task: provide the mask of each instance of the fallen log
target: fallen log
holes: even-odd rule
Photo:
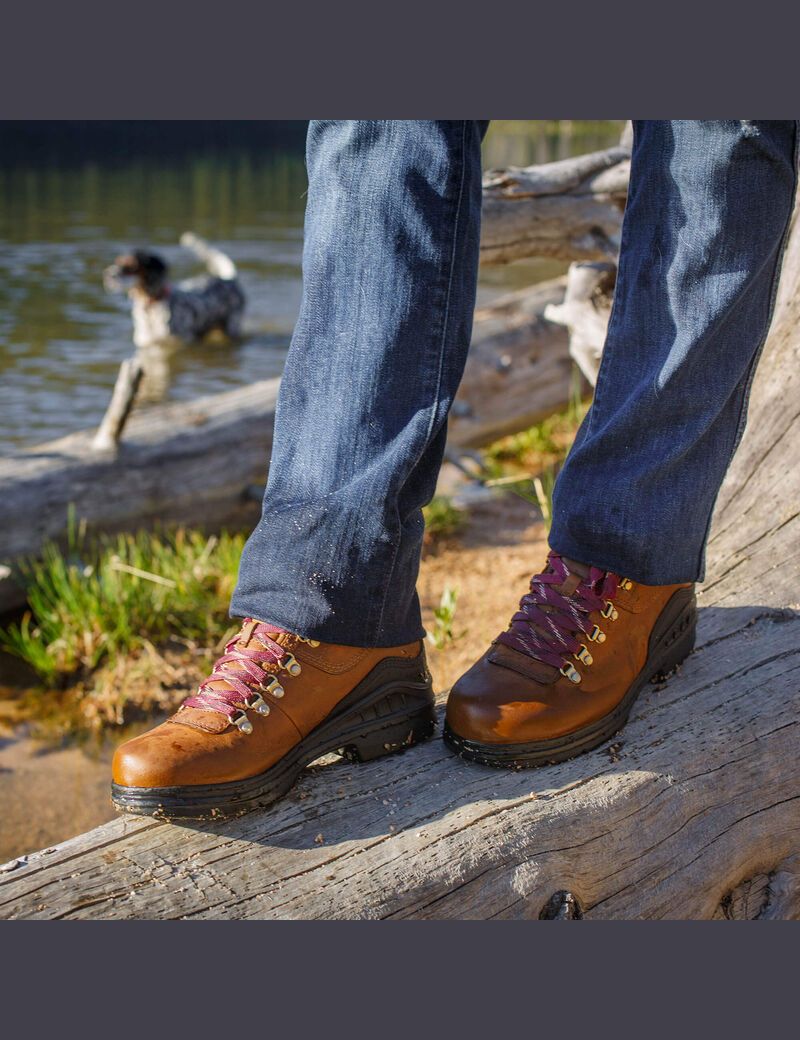
[[[665,687],[653,686],[641,697],[623,734],[613,743],[574,761],[533,771],[507,772],[468,765],[450,755],[438,739],[404,754],[357,767],[330,759],[310,769],[295,790],[274,809],[224,823],[177,826],[149,820],[121,819],[17,863],[0,875],[0,918],[551,918],[798,919],[800,914],[800,627],[796,590],[800,574],[800,473],[787,464],[787,450],[800,439],[800,416],[792,406],[800,387],[795,359],[800,325],[800,229],[792,233],[776,315],[753,396],[750,427],[719,500],[711,543],[709,577],[703,589],[697,649]]]
[[[572,371],[567,330],[545,318],[545,310],[564,301],[565,279],[557,279],[505,296],[476,311],[474,329],[467,365],[451,414],[448,432],[448,445],[458,448],[480,447],[509,434],[526,428],[569,402]]]
[[[28,859],[0,876],[0,918],[50,919],[211,918],[555,918],[566,903],[573,911],[562,916],[602,918],[798,917],[800,909],[798,709],[799,621],[763,607],[707,608],[703,613],[698,651],[665,690],[647,693],[619,742],[573,762],[534,771],[508,773],[470,766],[450,755],[438,739],[405,754],[360,767],[331,762],[314,767],[281,805],[231,822],[175,826],[149,820],[119,819]],[[760,892],[756,901],[741,898],[754,889]]]
[[[251,481],[265,479],[272,436],[272,423],[279,380],[275,379],[189,403],[157,406],[129,418],[125,438],[113,454],[92,451],[93,431],[80,432],[0,460],[0,559],[10,564],[22,557],[36,555],[47,540],[62,541],[70,508],[95,531],[115,532],[162,522],[182,522],[211,527],[250,521],[257,513],[257,506],[246,492]],[[12,575],[0,579],[0,609],[8,609],[22,602],[21,590]]]
[[[484,175],[481,247],[481,263],[498,264],[534,256],[574,261],[570,267],[564,304],[549,304],[543,313],[546,320],[565,325],[569,332],[570,353],[590,385],[594,386],[599,368],[612,301],[624,209],[627,196],[633,138],[631,123],[626,124],[619,145],[606,150],[542,165],[489,171]]]
[[[615,261],[619,250],[621,227],[630,170],[630,145],[622,144],[606,150],[542,165],[487,172],[484,177],[480,257],[483,264],[498,264],[529,257],[547,257],[564,260]]]
[[[122,441],[109,452],[93,451],[93,431],[77,433],[0,460],[0,563],[9,566],[21,558],[37,554],[46,541],[63,539],[70,507],[93,531],[115,532],[171,522],[218,528],[223,525],[249,526],[257,519],[259,497],[252,488],[263,487],[268,466],[278,380],[274,379],[190,402],[154,405],[129,417]],[[478,312],[472,349],[450,429],[450,445],[457,447],[477,446],[525,427],[569,401],[571,364],[566,329],[543,319],[543,309],[564,299],[564,280],[559,279],[504,298]],[[0,611],[18,606],[25,599],[11,569],[6,575],[0,569]],[[118,393],[114,415],[128,397]]]

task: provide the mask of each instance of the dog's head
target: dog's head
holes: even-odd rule
[[[162,294],[166,284],[168,269],[167,264],[156,254],[143,250],[137,250],[131,253],[120,256],[104,271],[104,285],[108,291],[118,291],[123,288],[126,279],[135,279],[135,287],[152,297],[158,297]]]

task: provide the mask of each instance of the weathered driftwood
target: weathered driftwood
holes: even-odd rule
[[[438,740],[399,756],[359,767],[331,761],[310,770],[293,793],[277,807],[230,822],[177,827],[149,820],[120,819],[31,858],[0,877],[0,916],[28,918],[648,918],[799,918],[800,908],[800,628],[796,590],[800,579],[800,474],[786,460],[800,437],[800,416],[792,404],[800,391],[796,359],[800,322],[800,230],[794,229],[776,317],[754,393],[750,429],[721,496],[711,547],[709,579],[704,587],[697,649],[665,687],[647,690],[618,741],[578,760],[534,771],[506,772],[469,766],[450,755]]]
[[[0,877],[0,918],[49,918],[533,918],[558,915],[551,902],[558,893],[570,893],[577,915],[600,918],[753,916],[800,916],[800,813],[799,708],[800,622],[768,607],[748,606],[704,610],[699,648],[675,680],[644,696],[619,743],[564,765],[512,774],[469,766],[449,754],[438,739],[401,756],[358,767],[333,762],[315,767],[280,806],[227,823],[177,827],[148,820],[120,819],[38,855]],[[741,898],[756,889],[758,899]]]
[[[612,300],[623,215],[629,181],[632,140],[632,124],[626,123],[619,145],[607,150],[543,165],[487,172],[484,178],[481,259],[484,264],[500,263],[531,256],[544,256],[572,260],[564,303],[547,305],[544,314],[546,320],[564,325],[569,331],[570,353],[591,385],[596,382]]]
[[[108,455],[92,451],[93,431],[73,434],[26,452],[0,459],[0,559],[8,562],[38,552],[45,540],[62,538],[70,508],[73,504],[78,518],[85,518],[93,528],[108,531],[124,530],[161,521],[178,521],[217,526],[253,515],[257,506],[245,495],[249,483],[266,477],[278,380],[270,380],[248,387],[182,404],[161,405],[131,417],[117,452]],[[10,578],[0,581],[0,609],[15,605],[20,601],[19,589]]]
[[[563,303],[547,305],[543,313],[547,321],[563,325],[569,330],[569,353],[591,385],[595,386],[605,342],[607,328],[610,316],[616,273],[616,265],[609,262],[574,262],[570,267],[567,278],[567,285]]]
[[[132,409],[144,372],[143,366],[138,358],[134,357],[123,360],[119,372],[108,408],[92,441],[92,450],[102,452],[116,451],[125,425]]]
[[[602,151],[543,165],[486,172],[483,182],[483,211],[480,255],[482,263],[493,264],[534,256],[571,260],[613,260],[617,256],[630,169],[630,145],[623,144]]]
[[[0,460],[0,564],[37,553],[46,540],[62,538],[70,506],[97,531],[127,530],[161,521],[218,525],[251,522],[258,513],[252,486],[263,485],[268,465],[278,380],[268,380],[247,387],[180,404],[157,405],[131,416],[115,454],[94,452],[92,431],[78,433]],[[564,280],[557,280],[505,298],[477,313],[473,348],[449,432],[452,446],[474,446],[524,427],[568,402],[571,370],[566,330],[542,318],[544,307],[563,300]],[[11,575],[0,575],[0,611],[21,603],[22,593]]]

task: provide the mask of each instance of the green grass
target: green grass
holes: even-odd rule
[[[439,606],[433,609],[434,623],[432,631],[428,633],[428,639],[435,648],[441,650],[456,639],[453,629],[457,605],[458,589],[447,586],[443,591]]]
[[[465,518],[463,512],[454,506],[449,498],[445,496],[436,496],[423,510],[425,523],[426,537],[433,539],[442,539],[451,537],[459,532],[465,524]]]
[[[570,403],[566,408],[545,418],[528,429],[495,442],[483,453],[488,486],[502,487],[537,506],[542,516],[545,527],[549,533],[552,517],[552,495],[557,475],[569,451],[581,422],[588,411],[589,401],[582,400],[580,376],[575,370]]]
[[[67,551],[49,544],[39,559],[23,565],[22,576],[30,608],[20,621],[0,631],[2,647],[26,661],[48,684],[61,685],[107,666],[113,666],[122,658],[171,641],[210,646],[219,641],[231,625],[227,612],[245,536],[225,534],[209,537],[197,531],[150,532],[87,540],[82,530],[71,523]]]
[[[570,402],[564,409],[549,416],[525,430],[497,441],[485,450],[485,460],[488,468],[500,475],[516,468],[536,469],[540,470],[549,465],[560,466],[569,451],[578,428],[588,409],[590,401],[581,398],[580,374],[576,370],[573,374]]]

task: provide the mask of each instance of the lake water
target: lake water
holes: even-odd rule
[[[121,124],[105,139],[102,127],[55,127],[49,139],[40,127],[29,142],[16,129],[0,128],[0,424],[0,453],[97,425],[106,407],[121,361],[132,353],[130,308],[126,297],[104,292],[101,272],[117,255],[136,246],[151,246],[173,265],[175,278],[199,272],[198,264],[176,244],[181,232],[190,229],[218,245],[236,261],[247,296],[247,341],[234,347],[205,346],[182,350],[169,359],[168,399],[184,400],[279,374],[300,302],[302,225],[306,184],[301,125],[274,130],[264,124],[165,124],[125,131]],[[621,123],[503,121],[493,124],[485,144],[485,166],[542,162],[608,146],[618,140]],[[561,265],[534,261],[481,272],[480,300],[561,272]]]

